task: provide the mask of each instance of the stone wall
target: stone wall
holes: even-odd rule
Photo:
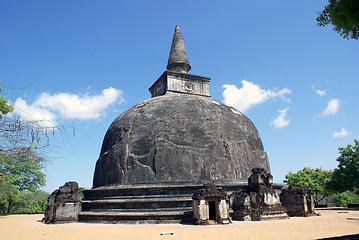
[[[45,212],[45,216],[42,221],[48,224],[52,223],[56,223],[75,222],[78,218],[78,214],[81,210],[81,203],[78,199],[78,191],[79,187],[77,182],[66,182],[65,185],[54,191],[48,198],[48,206]]]
[[[287,189],[283,189],[280,198],[283,205],[286,209],[289,216],[310,216],[315,214],[314,208],[315,206],[313,196],[313,191],[304,187],[300,188],[294,187],[290,187]]]

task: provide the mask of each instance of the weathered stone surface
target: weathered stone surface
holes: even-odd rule
[[[79,187],[77,182],[66,182],[65,185],[54,191],[48,198],[48,206],[45,212],[45,216],[42,221],[48,224],[51,223],[72,222],[77,221],[78,214],[81,210],[81,204],[78,200],[78,191]]]
[[[303,187],[300,188],[296,187],[290,187],[287,189],[283,189],[280,195],[280,199],[283,205],[287,210],[288,215],[291,216],[310,216],[315,215],[314,207],[315,207],[313,196],[313,191],[310,189]]]
[[[151,93],[151,97],[156,97],[161,95],[165,95],[167,93],[180,93],[196,95],[202,96],[206,96],[210,97],[209,88],[209,83],[211,79],[210,78],[196,75],[182,73],[169,71],[165,71],[160,77],[149,89]]]
[[[252,175],[248,178],[248,182],[249,190],[253,192],[273,192],[273,187],[272,189],[273,181],[273,176],[264,169],[262,168],[256,168],[252,169]]]
[[[170,54],[167,67],[167,70],[179,72],[187,73],[191,68],[188,57],[184,42],[181,31],[179,26],[176,26],[175,31],[173,38]]]
[[[268,220],[279,219],[285,219],[289,216],[285,213],[285,209],[281,204],[279,196],[273,187],[273,178],[271,174],[260,168],[256,168],[252,170],[252,175],[248,179],[248,189],[244,190],[244,189],[232,193],[230,197],[230,201],[233,212],[232,216],[233,220],[252,221]]]
[[[93,187],[121,184],[144,184],[164,183],[179,184],[187,182],[194,183],[239,183],[246,182],[251,173],[251,168],[262,168],[269,172],[269,163],[256,128],[250,120],[237,110],[217,100],[211,98],[181,94],[165,94],[142,102],[129,109],[114,120],[107,132],[104,140],[100,156],[97,162],[94,177]]]
[[[98,161],[95,169],[93,189],[84,191],[83,208],[78,221],[87,222],[135,223],[150,222],[188,222],[188,217],[192,218],[191,204],[194,210],[194,216],[200,222],[215,222],[230,223],[228,194],[239,190],[248,191],[247,181],[253,168],[261,168],[265,173],[266,178],[256,179],[265,182],[257,189],[262,190],[270,183],[272,192],[265,194],[253,194],[254,198],[261,197],[261,201],[273,205],[276,200],[272,186],[269,164],[257,130],[251,121],[237,110],[219,101],[210,98],[209,89],[210,78],[186,73],[191,69],[184,43],[179,27],[177,26],[175,32],[167,69],[150,88],[152,99],[144,101],[129,109],[114,120],[106,134]],[[220,188],[206,188],[201,190],[203,183],[214,184]],[[275,189],[282,189],[278,184]]]
[[[107,186],[91,189],[83,190],[84,196],[82,200],[82,211],[79,215],[79,222],[122,223],[180,223],[193,223],[193,211],[192,213],[193,202],[192,197],[195,192],[203,188],[203,184],[182,184],[178,185],[168,184],[137,184],[135,185],[125,185]],[[226,184],[218,186],[227,194],[242,188],[246,188],[247,184]]]
[[[212,223],[218,223],[227,224],[231,222],[229,211],[229,199],[227,193],[223,191],[222,187],[217,187],[213,184],[208,183],[203,186],[204,188],[197,191],[193,194],[192,199],[192,203],[194,223],[198,225],[207,225]]]
[[[217,187],[213,184],[208,183],[203,185],[204,188],[201,189],[197,191],[192,195],[192,199],[195,200],[199,200],[211,198],[217,198],[221,199],[228,200],[228,197],[226,191],[225,193],[221,187]]]

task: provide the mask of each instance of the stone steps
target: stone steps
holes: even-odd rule
[[[288,219],[289,217],[285,212],[281,212],[279,211],[277,212],[263,213],[259,218],[255,219],[252,220],[259,221],[276,220]]]
[[[202,188],[203,183],[199,184],[186,184],[185,183],[178,185],[160,185],[162,184],[154,185],[125,185],[113,186],[101,187],[93,189],[83,190],[86,199],[94,199],[98,198],[127,196],[134,197],[139,197],[161,195],[161,196],[168,195],[174,195],[176,196],[181,195],[185,195],[192,196],[193,193]],[[226,191],[236,191],[240,188],[244,188],[248,185],[244,183],[239,184],[217,184],[221,187]]]
[[[84,190],[84,198],[82,201],[82,211],[79,215],[79,222],[106,223],[166,223],[191,222],[193,214],[192,209],[192,194],[202,188],[204,184],[187,184],[183,183],[178,185],[165,185],[161,184],[155,185],[125,185],[113,186]],[[245,188],[247,184],[223,184],[221,187],[228,193]]]
[[[105,187],[87,190],[83,191],[85,196],[82,202],[82,211],[79,215],[79,222],[123,223],[147,223],[188,222],[192,221],[192,194],[201,187],[200,185],[182,186],[184,185],[176,186],[171,185],[151,186],[146,185],[126,186],[121,186],[113,187]]]
[[[136,202],[141,202],[160,201],[160,202],[167,201],[191,201],[193,197],[189,196],[185,196],[181,195],[177,196],[168,196],[164,195],[162,196],[155,195],[157,196],[147,196],[146,198],[132,197],[128,197],[124,198],[122,197],[116,198],[118,197],[107,198],[89,199],[85,199],[81,202],[125,202],[129,201]]]
[[[145,208],[127,209],[113,209],[109,208],[105,209],[92,209],[89,211],[83,211],[86,212],[129,212],[127,213],[134,212],[132,213],[139,212],[178,212],[176,211],[185,212],[192,212],[192,207],[178,207],[174,208]]]
[[[278,220],[287,219],[290,217],[282,210],[266,210],[258,216],[252,216],[252,221],[261,221],[274,220]]]
[[[143,200],[155,198],[167,198],[188,199],[192,199],[192,195],[184,194],[185,195],[175,194],[169,194],[167,195],[149,195],[131,196],[106,196],[88,197],[85,199],[90,200],[114,200],[118,199],[118,200],[122,199],[127,200],[132,200],[143,199]]]
[[[168,198],[170,197],[153,197],[155,198],[136,199],[138,198],[114,199],[88,200],[82,200],[82,207],[83,211],[94,209],[105,209],[103,210],[110,209],[148,209],[165,208],[188,207],[192,207],[192,199],[187,197],[180,197],[178,198],[174,197]]]
[[[87,211],[85,212],[81,212],[78,216],[80,222],[86,222],[99,223],[97,222],[106,223],[136,223],[134,224],[143,223],[169,223],[190,222],[192,219],[192,212],[180,211],[162,211],[156,212],[152,211],[140,212],[133,212],[125,211],[121,212],[115,211],[102,212],[92,211]]]

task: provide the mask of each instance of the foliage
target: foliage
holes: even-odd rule
[[[46,163],[46,159],[44,154],[44,150],[48,144],[41,141],[41,137],[33,126],[29,124],[25,125],[23,121],[8,118],[6,115],[0,119],[0,179],[3,186],[7,191],[3,192],[4,196],[2,199],[2,211],[5,212],[10,213],[15,204],[20,198],[20,192],[25,190],[34,191],[40,187],[45,185],[45,175],[43,171]]]
[[[32,125],[27,125],[23,124],[23,121],[9,119],[6,115],[0,119],[0,179],[3,190],[1,190],[1,209],[3,213],[10,213],[17,202],[20,198],[21,191],[34,191],[45,185],[46,182],[43,170],[47,161],[44,154],[44,150],[48,144],[43,142],[38,134]]]
[[[13,183],[20,191],[27,190],[33,191],[36,190],[40,187],[45,185],[46,181],[45,179],[45,175],[42,171],[45,166],[45,161],[34,153],[28,154],[20,153],[16,155],[6,153],[0,154],[0,176],[13,176]]]
[[[21,203],[22,199],[38,199],[32,193],[39,194],[38,189],[46,184],[45,176],[43,170],[48,160],[44,151],[50,148],[48,132],[54,132],[58,127],[43,127],[49,125],[41,121],[25,121],[5,114],[13,111],[14,107],[8,104],[7,98],[0,96],[0,206],[2,212],[10,213],[17,203]],[[38,207],[35,207],[35,202],[30,202],[29,211],[37,211]],[[43,204],[38,203],[43,207]],[[44,194],[39,195],[43,196]]]
[[[0,97],[0,120],[3,116],[3,114],[6,114],[12,112],[14,109],[15,108],[11,105],[9,105],[8,101],[5,97],[1,96]],[[2,90],[2,88],[0,88],[0,93]]]
[[[11,210],[15,203],[19,200],[20,196],[19,190],[17,189],[15,185],[12,184],[14,178],[10,175],[6,175],[8,176],[0,177],[0,211],[3,213],[10,213]]]
[[[329,4],[325,7],[320,16],[316,18],[317,22],[318,22],[318,26],[325,26],[329,24],[334,25],[334,30],[340,34],[344,38],[350,38],[358,40],[359,36],[359,0],[329,0]]]
[[[349,203],[359,204],[359,195],[353,192],[349,191],[344,191],[346,192],[340,192],[342,193],[336,192],[332,193],[324,198],[320,203],[320,204],[324,204],[330,206],[342,206],[346,207]]]
[[[79,187],[78,192],[78,196],[79,200],[82,200],[83,196],[84,198],[83,190],[85,190],[85,188],[83,187]]]
[[[359,203],[359,195],[355,194],[354,192],[346,191],[344,192],[339,193],[335,193],[334,192],[333,197],[335,200],[337,205],[343,206],[347,206],[350,203]]]
[[[0,121],[0,179],[7,183],[7,188],[15,189],[22,191],[35,191],[46,184],[45,175],[43,172],[46,162],[44,151],[48,143],[41,140],[40,133],[34,126],[18,119],[12,119],[6,116],[4,116]],[[8,195],[6,203],[7,207],[7,213],[10,213],[16,202],[20,198],[12,191],[7,191]]]
[[[326,171],[319,168],[316,169],[304,168],[296,173],[289,172],[286,176],[284,182],[291,186],[299,187],[303,186],[313,189],[316,204],[324,198],[329,196],[338,205],[345,206],[349,203],[359,203],[359,141],[355,139],[354,141],[355,145],[348,144],[347,147],[342,147],[338,148],[340,155],[337,159],[338,163],[338,167],[333,171]]]
[[[359,141],[355,139],[355,145],[353,146],[349,144],[345,147],[338,148],[340,155],[337,159],[339,163],[337,168],[334,169],[332,178],[328,185],[331,190],[335,192],[353,191],[357,193],[359,189]]]
[[[295,187],[301,187],[303,186],[312,189],[314,193],[314,199],[315,203],[319,203],[323,198],[329,195],[329,193],[326,187],[327,183],[331,177],[332,173],[331,171],[324,170],[320,168],[313,169],[305,167],[301,170],[295,173],[289,172],[285,177],[284,183],[290,186]]]
[[[39,190],[35,190],[37,191],[21,191],[19,200],[15,203],[13,210],[14,213],[31,213],[29,214],[36,213],[44,213],[47,207],[47,199],[49,195],[47,192]]]

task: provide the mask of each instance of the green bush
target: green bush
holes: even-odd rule
[[[36,190],[38,191],[20,191],[20,198],[15,204],[13,208],[13,213],[31,213],[29,214],[36,213],[44,213],[47,207],[47,199],[49,195],[48,193],[40,190]]]
[[[335,199],[337,205],[343,206],[347,206],[349,204],[359,204],[359,195],[355,194],[354,192],[346,191],[347,192],[337,193],[333,194],[333,198]]]

